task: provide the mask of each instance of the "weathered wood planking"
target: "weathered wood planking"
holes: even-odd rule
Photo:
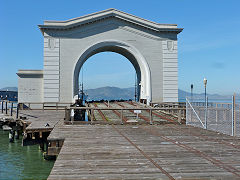
[[[168,179],[168,177],[157,168],[131,144],[110,125],[64,125],[58,126],[59,130],[55,129],[52,133],[57,137],[57,130],[61,136],[65,135],[65,142],[48,179],[158,179],[156,178]],[[207,155],[223,163],[223,166],[230,166],[236,169],[236,173],[240,175],[240,149],[224,144],[218,143],[217,140],[231,142],[239,145],[240,140],[229,136],[222,135],[204,130],[183,125],[171,125],[153,126],[145,125],[135,126],[127,125],[123,126],[119,125],[114,125],[118,130],[127,137],[148,156],[172,176],[176,179],[180,178],[211,179],[238,179],[239,177],[225,169],[216,165],[207,159],[196,153],[190,151],[171,142],[161,138],[157,133],[172,139],[177,142],[185,144],[190,147],[194,148]],[[190,135],[190,132],[199,133],[203,132],[204,136],[209,134],[214,137],[220,137],[209,141],[197,136]],[[155,134],[148,133],[151,131],[155,132]],[[50,137],[54,138],[51,133]]]
[[[24,116],[28,119],[24,120],[26,123],[30,123],[30,124],[26,129],[27,132],[33,131],[46,130],[52,130],[57,122],[62,119],[64,118],[64,111],[54,111],[32,110],[34,111],[28,110],[21,110],[20,112],[20,116]],[[48,124],[50,126],[45,126]]]
[[[160,170],[161,167],[168,174],[175,179],[240,179],[240,139],[211,131],[189,126],[169,124],[161,125],[67,125],[63,123],[63,112],[45,111],[28,111],[28,116],[32,118],[32,125],[28,129],[44,128],[43,125],[47,122],[52,122],[54,127],[48,139],[53,140],[64,139],[64,144],[48,179],[145,179],[170,179],[167,175]],[[119,117],[112,112],[102,111],[105,117],[112,121],[119,121]],[[95,118],[100,121],[104,121],[101,117],[98,111],[95,111]],[[124,116],[131,118],[135,118],[131,112],[125,112]],[[143,112],[144,117],[148,115],[148,112]],[[153,116],[153,119],[158,118]]]

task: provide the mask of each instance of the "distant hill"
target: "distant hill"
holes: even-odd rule
[[[18,88],[16,87],[3,87],[5,88],[1,88],[0,91],[18,91]]]
[[[227,95],[211,94],[207,94],[207,96],[210,102],[211,101],[231,101],[232,97],[232,95]],[[191,97],[191,93],[189,92],[184,91],[179,89],[178,91],[179,101],[182,101],[186,99],[186,97],[190,98]],[[205,94],[203,93],[193,93],[193,99],[201,101],[202,100],[204,100],[205,96]],[[239,102],[240,98],[240,94],[236,94],[236,98]]]
[[[106,86],[107,87],[103,87],[92,89],[83,90],[88,94],[88,100],[103,100],[101,99],[108,100],[117,100],[122,99],[127,100],[131,99],[134,100],[135,90],[135,88],[133,87],[126,88],[122,88]],[[209,101],[215,101],[215,100],[224,102],[227,101],[231,101],[232,97],[232,95],[227,95],[211,94],[207,94],[209,99]],[[191,97],[191,93],[179,89],[178,91],[179,101],[185,101],[186,97]],[[2,91],[11,91],[17,92],[19,88],[15,87],[6,87],[0,89],[2,97],[6,97],[6,93]],[[204,93],[193,93],[193,98],[196,100],[203,101],[204,99]],[[17,93],[15,93],[9,94],[9,92],[7,93],[8,97],[13,97],[17,96]],[[237,94],[237,100],[239,103],[240,99],[240,94]]]
[[[115,100],[122,99],[126,100],[130,99],[134,99],[135,92],[135,88],[134,87],[126,88],[122,88],[106,86],[107,87],[103,87],[92,89],[88,89],[84,91],[87,92],[88,96],[88,100],[103,100],[101,99],[108,100]],[[231,101],[232,95],[227,95],[211,94],[207,94],[209,101],[216,101],[214,100],[223,101]],[[191,93],[179,89],[178,91],[179,101],[185,101],[186,97],[191,97]],[[205,93],[193,93],[193,98],[200,101],[204,100]],[[238,102],[240,99],[240,94],[238,94],[237,96]]]
[[[88,89],[84,91],[88,94],[88,100],[103,100],[101,99],[108,100],[115,100],[122,99],[126,100],[130,99],[134,99],[134,94],[135,90],[133,86],[133,88],[122,88],[106,86],[107,87],[103,87],[92,89]]]

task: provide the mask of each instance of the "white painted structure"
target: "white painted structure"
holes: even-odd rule
[[[31,101],[52,102],[73,102],[78,92],[78,81],[80,69],[86,60],[91,56],[100,52],[109,51],[118,53],[126,57],[133,65],[137,73],[139,84],[139,93],[140,99],[147,99],[153,102],[174,102],[178,101],[178,79],[177,34],[183,30],[174,24],[158,24],[120,11],[115,9],[109,9],[104,11],[65,21],[45,21],[43,25],[38,25],[44,37],[44,59],[43,82],[42,90],[40,90],[42,99],[31,99]],[[23,77],[19,76],[19,87],[28,86],[23,94],[27,94],[28,89],[35,84],[26,84],[28,80]],[[25,97],[20,94],[19,98],[26,102]],[[36,82],[41,82],[36,79]]]
[[[18,101],[19,103],[28,102],[43,102],[43,71],[41,70],[19,70],[17,74],[18,76]]]

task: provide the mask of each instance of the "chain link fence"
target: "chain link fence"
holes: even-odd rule
[[[204,102],[197,102],[191,101],[191,99],[186,98],[186,124],[189,125],[206,129],[211,130],[225,134],[235,136],[240,136],[240,104],[235,102],[235,96],[231,101],[230,99],[229,103],[211,102],[206,103]]]

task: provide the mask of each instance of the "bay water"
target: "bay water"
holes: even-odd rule
[[[39,148],[39,145],[27,146],[22,147],[21,142],[22,142],[21,137],[13,143],[9,143],[8,135],[8,131],[4,131],[0,128],[0,179],[2,180],[29,179],[46,179],[49,175],[54,164],[54,161],[48,161],[44,160],[43,155],[43,154]]]

